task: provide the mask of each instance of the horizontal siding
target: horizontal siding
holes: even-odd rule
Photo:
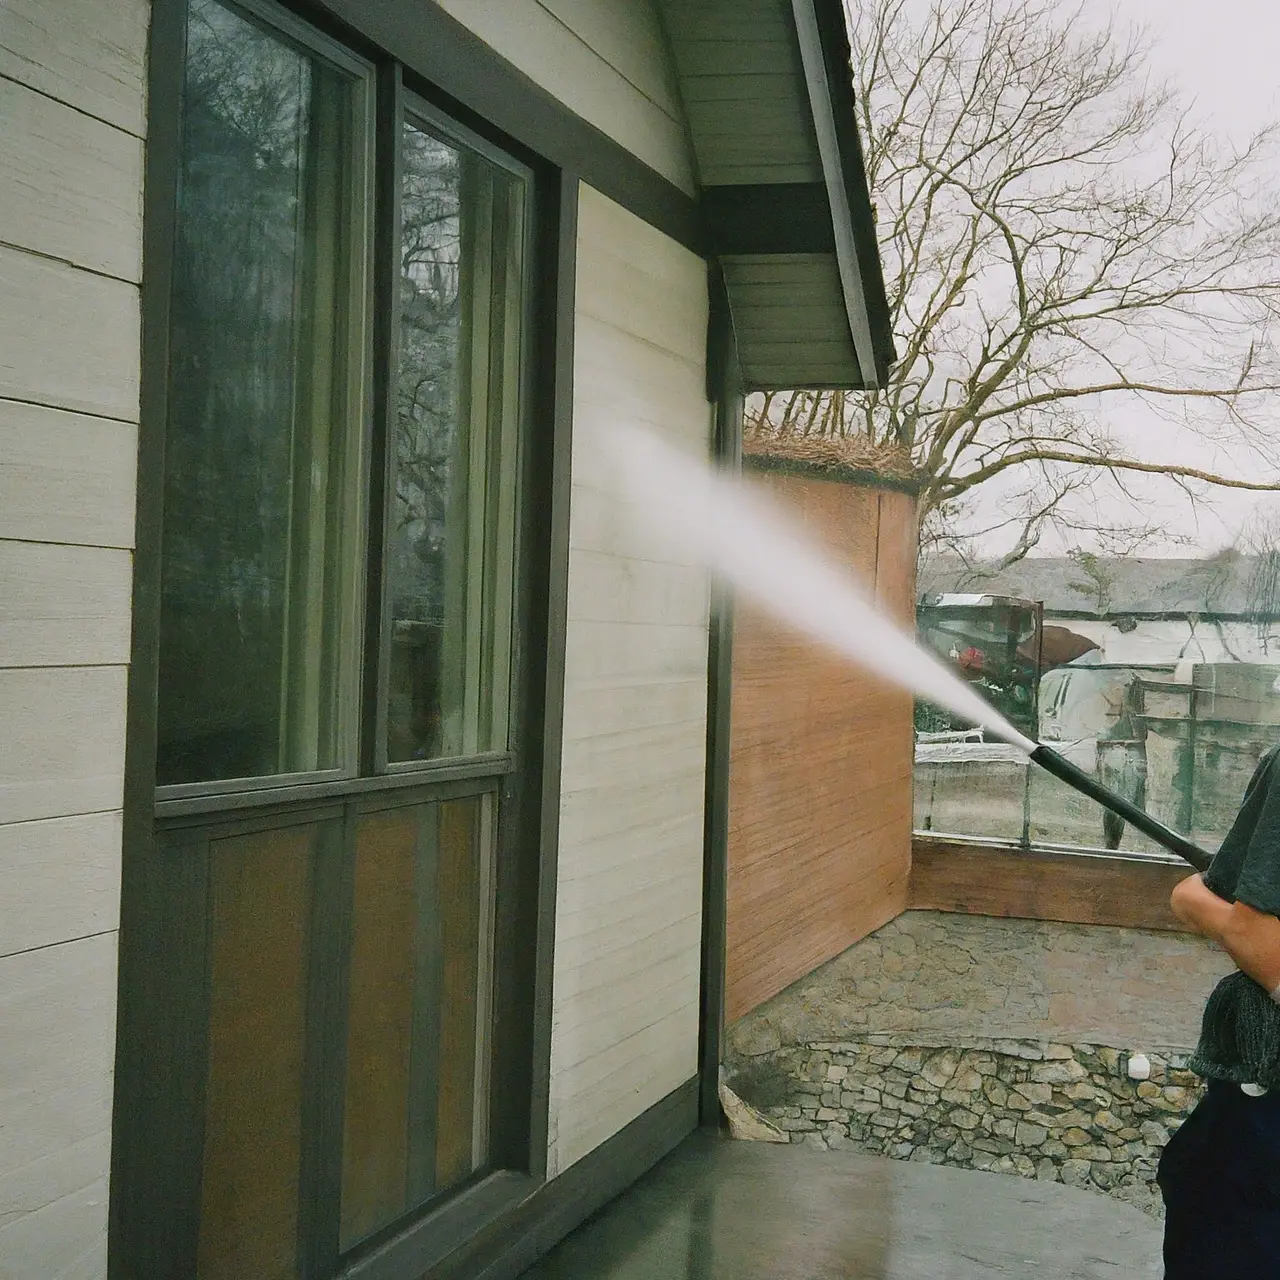
[[[0,239],[108,275],[137,283],[141,272],[140,239],[143,145],[140,139],[17,83],[0,79],[0,116],[10,134],[8,145],[0,150]]]
[[[114,930],[119,914],[121,813],[107,812],[0,826],[0,955],[9,955]]]
[[[0,538],[119,548],[133,547],[137,453],[137,425],[30,404],[0,400]]]
[[[604,3],[599,0],[537,0],[540,5],[669,118],[678,123],[680,119],[680,103],[678,87],[655,9],[647,0],[631,0],[626,4]]]
[[[658,20],[651,0],[435,0],[447,11],[519,70],[577,114],[686,192],[696,191],[692,156]]]
[[[612,494],[604,431],[619,420],[649,426],[695,450],[707,449],[711,414],[705,398],[706,275],[700,260],[586,187],[580,207],[569,595],[553,1024],[549,1163],[553,1172],[562,1171],[697,1072],[709,584],[704,569],[655,559]]]
[[[0,74],[138,137],[144,137],[146,44],[150,9],[149,0],[0,0]]]
[[[0,1270],[7,1280],[100,1280],[105,1274],[108,1165],[115,1006],[115,934],[104,935],[0,958],[0,1105],[4,1140],[0,1147]]]
[[[130,613],[132,556],[122,549],[0,541],[0,580],[7,596],[0,618],[0,667],[39,667],[123,664],[128,662],[131,625]]]
[[[0,670],[0,701],[5,723],[5,751],[0,754],[0,824],[118,809],[122,803],[126,668],[109,666],[84,668],[27,668]]]
[[[6,1280],[104,1280],[106,1235],[121,853],[121,814],[136,487],[145,90],[150,0],[0,0],[0,547],[0,923],[0,1275]]]
[[[139,373],[139,302],[137,286],[84,271],[25,252],[0,248],[0,397],[137,422]]]

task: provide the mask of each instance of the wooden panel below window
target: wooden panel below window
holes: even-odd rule
[[[416,867],[421,809],[415,808],[366,816],[359,824],[355,864],[345,1092],[341,1238],[344,1249],[399,1215],[405,1208],[408,1193],[409,1083],[414,1001],[415,939],[417,922]]]
[[[209,1034],[198,1280],[293,1280],[296,1276],[304,1062],[308,938],[313,829],[292,829],[216,841],[210,848]]]
[[[438,903],[443,964],[442,969],[437,1108],[436,1181],[443,1189],[469,1175],[476,1166],[475,1141],[479,984],[486,967],[481,966],[480,903],[481,898],[479,808],[476,801],[447,802],[440,807],[438,862]]]

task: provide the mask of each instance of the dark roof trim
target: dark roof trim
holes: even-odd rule
[[[837,252],[853,337],[866,386],[883,386],[896,356],[874,217],[857,124],[851,62],[852,57],[842,0],[791,0],[809,89],[811,106],[830,197]]]

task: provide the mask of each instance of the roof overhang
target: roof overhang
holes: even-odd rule
[[[842,0],[657,0],[670,39],[702,190],[708,250],[722,264],[745,386],[750,390],[830,387],[852,389],[882,386],[895,357],[873,215],[856,124],[849,47]]]

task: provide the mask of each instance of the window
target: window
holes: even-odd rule
[[[188,1026],[191,1079],[171,1086],[191,1109],[192,1262],[179,1269],[200,1279],[332,1274],[340,1262],[521,1149],[501,1093],[497,995],[533,977],[512,965],[499,973],[498,881],[518,830],[520,690],[513,687],[522,549],[519,536],[532,207],[531,173],[406,90],[396,67],[378,68],[267,0],[185,0],[187,31],[169,318],[157,714],[157,823],[160,930],[191,922],[173,989],[205,993]]]
[[[366,414],[365,369],[369,75],[350,63],[295,45],[214,0],[192,0],[189,9],[183,140],[171,330],[170,426],[166,445],[157,775],[160,785],[349,768],[354,756],[363,422]]]
[[[369,302],[372,70],[313,36],[310,47],[217,0],[191,0],[171,340],[172,355],[162,571],[158,783],[220,789],[238,780],[357,771],[361,758],[399,765],[501,752],[508,748],[529,182],[525,171],[461,141],[420,102],[402,116],[399,131],[399,251],[393,405],[386,425],[389,465],[388,528],[367,535],[364,444],[370,408]],[[361,653],[363,572],[370,539],[386,539],[381,652]],[[360,696],[367,664],[382,664],[379,742],[362,744]]]
[[[524,185],[513,173],[441,139],[410,116],[401,129],[399,357],[392,456],[392,507],[388,579],[390,674],[386,751],[391,762],[474,754],[506,747],[510,665],[512,555],[519,390],[524,224]]]

